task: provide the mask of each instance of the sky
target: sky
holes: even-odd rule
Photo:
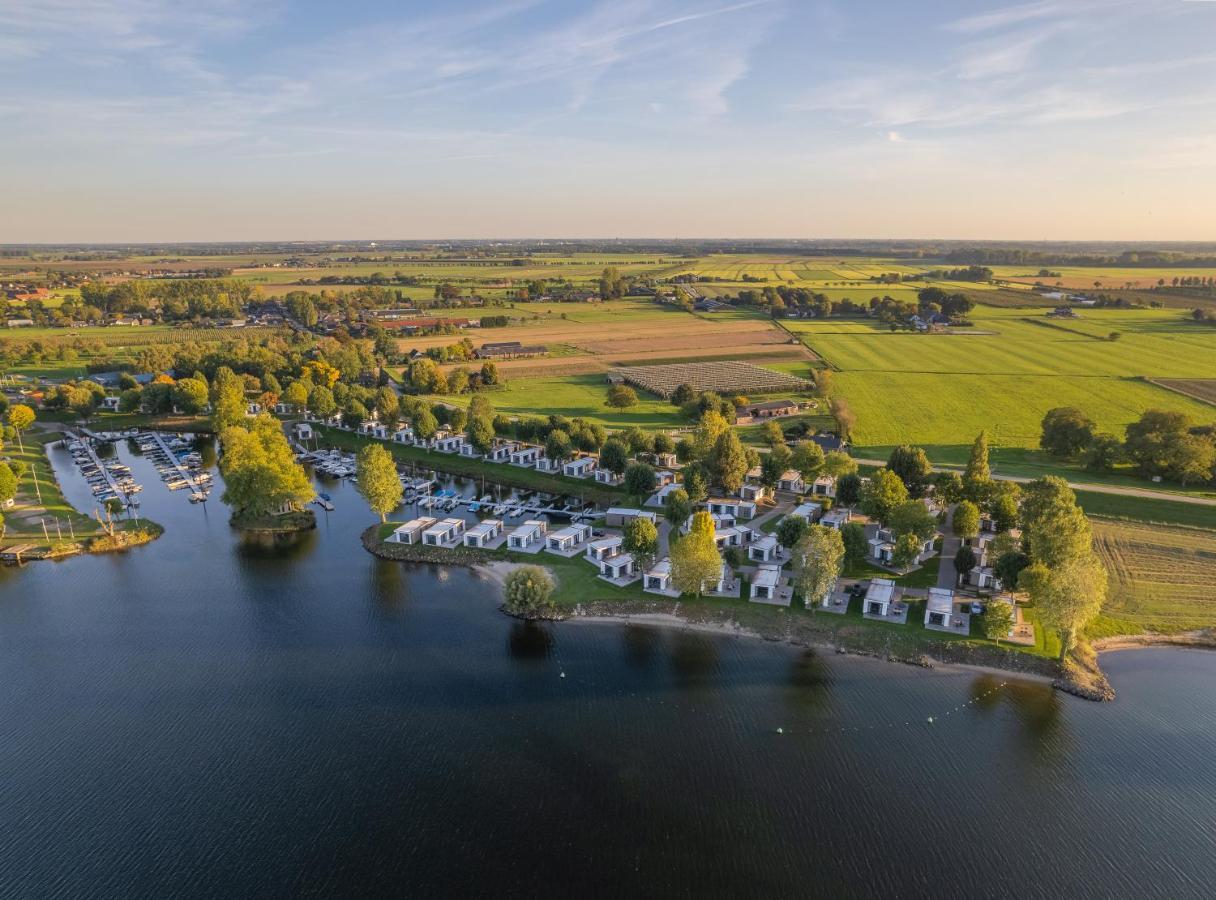
[[[346,4],[292,0],[0,0],[0,242],[607,237],[705,237],[1216,240],[1216,3],[1211,0],[1034,0],[1022,3],[903,0],[376,0]]]

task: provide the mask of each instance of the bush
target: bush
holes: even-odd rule
[[[553,580],[546,570],[537,566],[522,566],[507,575],[504,585],[504,608],[509,614],[532,618],[538,618],[553,614],[557,609],[551,598],[555,586]]]

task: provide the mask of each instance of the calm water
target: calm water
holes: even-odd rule
[[[1121,699],[1104,707],[1060,695],[1039,684],[972,674],[927,672],[740,639],[619,625],[528,626],[497,614],[497,586],[460,569],[412,568],[371,558],[355,540],[369,516],[350,487],[326,485],[337,506],[315,533],[287,545],[241,543],[217,500],[199,508],[165,489],[141,460],[144,512],[170,528],[160,542],[126,554],[0,571],[0,895],[40,897],[291,896],[302,894],[444,896],[630,895],[1211,897],[1216,883],[1216,653],[1140,651],[1107,659]],[[64,484],[81,504],[89,495],[66,467]]]

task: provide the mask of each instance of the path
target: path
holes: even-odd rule
[[[937,587],[952,590],[956,588],[958,581],[957,574],[954,564],[954,558],[961,546],[961,539],[954,534],[952,524],[955,506],[950,506],[947,511],[945,521],[942,528],[943,542],[939,560]]]

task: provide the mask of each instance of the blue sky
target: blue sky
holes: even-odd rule
[[[1216,240],[1216,2],[1183,0],[1032,0],[1024,3],[777,0],[538,0],[334,3],[249,0],[0,0],[0,241],[616,236],[938,237],[1032,239]]]

